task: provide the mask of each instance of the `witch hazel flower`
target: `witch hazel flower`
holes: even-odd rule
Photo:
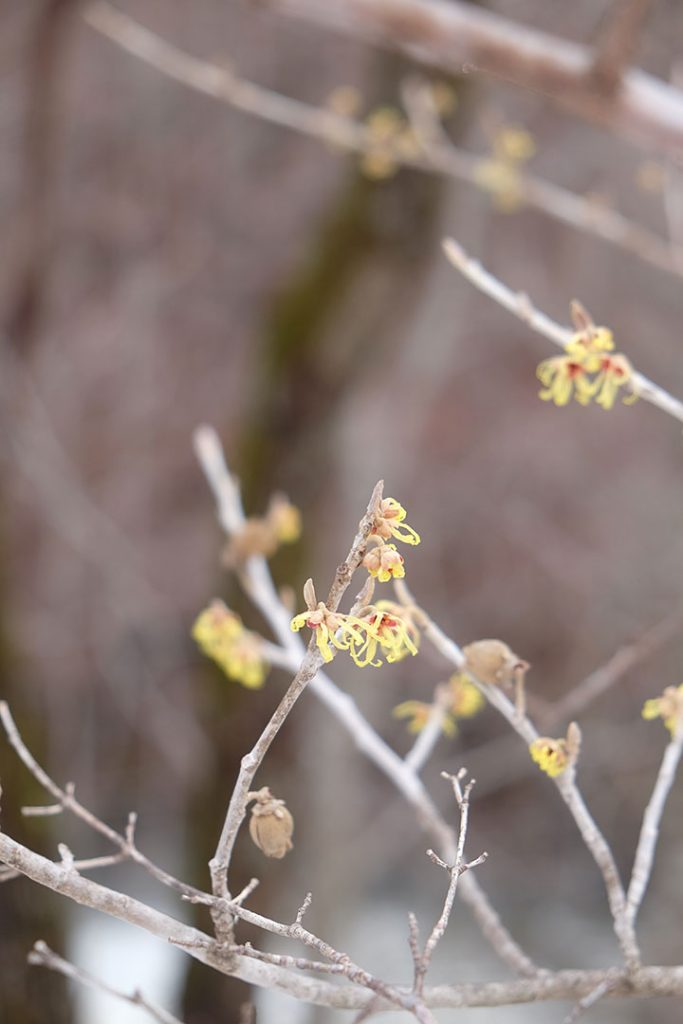
[[[405,509],[394,499],[389,497],[381,500],[375,519],[371,534],[384,541],[388,541],[393,538],[411,545],[416,545],[420,543],[420,537],[414,529],[404,522],[407,514]]]
[[[386,543],[376,537],[370,537],[370,542],[375,541],[374,546],[370,548],[363,559],[363,564],[371,576],[375,578],[380,582],[387,582],[392,579],[399,579],[405,577],[404,559],[397,550],[396,545]]]
[[[298,631],[305,626],[314,631],[317,645],[325,663],[332,662],[335,650],[346,651],[361,647],[366,643],[370,629],[368,624],[357,617],[331,611],[324,602],[317,600],[313,583],[310,578],[304,586],[303,591],[308,611],[296,615],[291,621],[291,630]]]
[[[538,394],[542,400],[550,401],[559,406],[564,406],[573,398],[582,405],[588,405],[593,400],[607,411],[612,408],[622,389],[632,381],[633,369],[628,359],[623,354],[614,352],[614,342],[612,333],[607,327],[595,325],[590,316],[580,303],[574,301],[571,307],[572,318],[576,331],[565,347],[565,354],[541,361],[537,369],[537,376],[544,387]],[[632,390],[622,400],[629,405],[638,398]]]
[[[578,724],[572,721],[569,726],[565,737],[561,738],[539,737],[529,745],[529,751],[533,760],[543,772],[552,778],[556,778],[575,766],[580,751],[581,739],[581,733]]]
[[[389,664],[397,662],[409,655],[418,654],[420,635],[410,616],[402,606],[390,601],[379,601],[375,604],[369,605],[359,611],[358,619],[367,626],[367,634],[362,645],[352,641],[350,648],[351,657],[359,667],[371,666],[376,667],[382,664],[381,654]]]
[[[670,686],[665,689],[660,697],[647,700],[642,708],[642,717],[647,720],[662,719],[665,726],[674,737],[679,723],[683,722],[683,684],[677,687]]]
[[[218,665],[228,677],[251,689],[258,689],[263,685],[269,666],[263,655],[261,638],[244,627],[239,616],[233,612],[220,600],[215,600],[200,613],[192,628],[193,637],[202,651]]]

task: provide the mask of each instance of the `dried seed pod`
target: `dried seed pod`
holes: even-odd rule
[[[247,799],[256,801],[251,810],[249,826],[250,835],[254,843],[266,856],[281,859],[292,847],[293,819],[283,800],[273,797],[268,787],[264,787],[258,791],[249,793]]]
[[[481,682],[511,690],[514,685],[515,693],[515,703],[518,715],[523,716],[525,708],[524,685],[524,676],[530,665],[514,653],[508,645],[498,639],[486,639],[471,643],[463,648],[465,659],[465,669]]]

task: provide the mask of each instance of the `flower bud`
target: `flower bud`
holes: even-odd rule
[[[256,801],[251,810],[249,830],[253,843],[268,857],[280,859],[293,847],[291,839],[294,825],[292,815],[286,807],[284,801],[273,797],[268,787],[264,787],[260,790],[248,794],[248,799]]]

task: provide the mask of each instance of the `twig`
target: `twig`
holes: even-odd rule
[[[607,662],[595,670],[558,700],[549,706],[543,716],[544,726],[575,717],[591,703],[613,686],[625,673],[652,656],[654,652],[683,629],[683,614],[679,607],[632,642],[619,648]]]
[[[125,853],[111,855],[78,860],[74,860],[72,864],[73,870],[78,872],[92,870],[116,865],[129,859]],[[21,876],[21,872],[3,867],[0,871],[0,883],[16,879]]]
[[[414,809],[419,823],[438,845],[445,858],[450,861],[455,857],[456,843],[453,831],[443,819],[420,779],[370,725],[350,696],[339,689],[328,676],[320,671],[309,685],[311,690],[342,724],[358,747],[386,776]],[[300,639],[290,628],[290,613],[283,607],[266,562],[261,558],[250,558],[240,578],[244,590],[272,628],[290,670],[297,671],[306,650]],[[194,433],[195,451],[216,501],[218,520],[228,535],[239,530],[245,521],[238,488],[227,467],[218,435],[211,427],[203,426]],[[484,936],[505,963],[521,975],[534,976],[539,970],[506,929],[474,876],[466,874],[458,891],[470,908]]]
[[[28,960],[30,964],[47,968],[63,975],[68,978],[77,982],[82,985],[107,994],[138,1007],[146,1012],[152,1019],[160,1024],[181,1024],[179,1019],[143,996],[142,992],[137,989],[131,993],[127,993],[110,985],[106,982],[81,969],[59,956],[49,948],[45,942],[37,941],[28,956]]]
[[[598,984],[593,991],[589,993],[576,1003],[572,1010],[564,1019],[563,1024],[573,1024],[589,1009],[595,1005],[617,984],[616,979],[608,978]]]
[[[600,88],[611,94],[618,88],[623,76],[634,57],[644,27],[653,5],[653,0],[613,0],[612,10],[608,13],[606,23],[598,43],[591,71],[591,75]]]
[[[86,808],[76,799],[74,783],[67,783],[64,789],[60,788],[37,762],[23,741],[6,702],[0,700],[0,719],[9,741],[21,760],[35,778],[59,803],[65,810],[69,810],[89,827],[103,836],[121,851],[122,857],[129,859],[142,867],[163,884],[182,894],[197,894],[201,891],[182,882],[155,864],[139,851],[134,841],[135,815],[130,815],[125,835],[118,833]]]
[[[673,784],[683,749],[683,715],[679,715],[672,739],[666,747],[651,797],[645,810],[626,899],[626,915],[629,922],[634,923],[647,888],[653,866],[662,815],[667,798]]]
[[[449,698],[447,689],[440,685],[436,690],[426,724],[419,732],[412,747],[404,759],[405,764],[416,774],[420,773],[429,759],[437,743],[440,738]]]
[[[615,932],[629,969],[634,969],[640,964],[640,955],[632,923],[626,916],[626,897],[613,854],[605,838],[592,817],[575,783],[573,769],[569,769],[552,780],[574,819],[585,843],[602,874],[613,921]],[[465,658],[461,649],[431,618],[423,609],[417,606],[405,582],[401,580],[394,585],[400,600],[411,607],[425,635],[442,655],[461,670],[467,671]],[[538,733],[528,717],[519,715],[516,708],[499,688],[483,683],[470,673],[468,673],[489,703],[496,708],[528,746],[538,738]]]
[[[444,936],[451,915],[459,878],[465,871],[483,862],[488,855],[484,853],[469,863],[464,860],[464,849],[467,832],[469,807],[469,796],[475,780],[468,782],[463,791],[461,780],[465,772],[461,771],[457,776],[442,771],[442,777],[448,779],[451,783],[460,814],[460,823],[456,855],[452,865],[448,865],[430,851],[427,853],[449,873],[449,884],[442,910],[426,942],[423,950],[419,951],[417,924],[414,918],[410,921],[410,944],[415,966],[414,989],[418,995],[423,996],[425,978],[433,955],[438,944]]]
[[[237,781],[232,793],[216,852],[210,864],[213,893],[225,899],[228,895],[228,871],[232,852],[237,835],[244,817],[253,780],[268,750],[300,696],[317,673],[323,662],[322,655],[313,638],[292,682],[251,751],[243,757]],[[346,559],[337,569],[326,603],[327,608],[331,611],[336,611],[353,575],[364,557],[368,537],[374,525],[382,494],[383,484],[381,480],[375,487]],[[201,435],[198,435],[197,447],[202,448]]]
[[[403,52],[422,63],[453,74],[480,72],[551,97],[559,104],[651,150],[659,149],[680,162],[683,151],[683,97],[678,89],[639,70],[629,70],[623,77],[621,88],[613,94],[598,94],[589,74],[592,56],[589,49],[458,0],[327,0],[259,0],[273,10]]]
[[[572,340],[572,331],[562,327],[534,307],[526,295],[514,292],[496,278],[479,263],[468,256],[459,244],[452,239],[446,239],[442,245],[449,261],[465,278],[532,329],[563,349]],[[632,391],[644,400],[656,406],[679,422],[683,422],[683,404],[663,389],[638,372],[634,370],[628,383]]]
[[[330,110],[303,103],[255,84],[237,75],[234,71],[191,56],[163,39],[103,0],[85,7],[84,17],[88,24],[120,47],[174,80],[247,114],[318,140],[337,149],[360,154],[372,153],[377,147],[377,142],[366,125]],[[660,269],[683,277],[683,248],[665,240],[616,212],[599,206],[588,199],[521,171],[517,179],[520,201],[573,228],[591,234],[631,252]],[[422,91],[409,86],[404,90],[408,112],[421,144],[421,152],[405,153],[397,146],[391,155],[396,165],[455,178],[481,190],[479,174],[482,158],[449,143],[437,120],[424,118],[424,103],[419,100]]]

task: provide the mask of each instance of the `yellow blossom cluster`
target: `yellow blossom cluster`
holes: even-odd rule
[[[276,494],[271,500],[265,517],[248,517],[240,530],[232,535],[223,552],[223,563],[226,567],[234,569],[242,565],[249,557],[256,556],[271,557],[280,545],[295,543],[301,535],[301,516],[299,511],[284,495]]]
[[[445,735],[452,737],[457,733],[457,721],[473,717],[484,707],[485,701],[482,695],[465,673],[453,675],[444,687],[440,687],[437,693],[436,704],[442,709],[441,728]],[[392,710],[395,717],[408,719],[407,729],[410,733],[420,733],[431,717],[434,705],[415,700],[408,700],[398,705]]]
[[[547,359],[540,363],[537,369],[537,375],[543,386],[538,396],[545,401],[550,401],[559,406],[564,406],[573,398],[582,405],[587,405],[593,400],[605,410],[611,409],[620,393],[620,389],[628,385],[633,375],[631,364],[624,355],[614,352],[614,343],[612,333],[608,328],[595,326],[590,318],[578,303],[573,303],[572,312],[577,329],[565,349],[565,354]],[[623,400],[627,405],[636,400],[636,393],[628,392]]]
[[[416,531],[405,522],[407,512],[394,498],[384,498],[380,503],[368,542],[368,550],[363,560],[363,564],[371,576],[382,582],[387,582],[392,579],[399,579],[405,577],[404,560],[394,544],[387,542],[392,538],[411,545],[416,545],[421,541]]]
[[[523,205],[524,193],[522,173],[524,164],[535,154],[535,143],[530,133],[522,127],[515,125],[507,125],[499,129],[495,134],[492,141],[492,157],[479,161],[475,169],[474,180],[483,189],[491,194],[494,204],[501,212],[510,213],[516,211]]]
[[[647,720],[660,718],[673,737],[676,731],[679,722],[683,721],[683,684],[677,687],[670,686],[666,688],[660,697],[647,700],[643,706],[642,717]]]
[[[529,745],[529,751],[532,758],[542,771],[552,778],[559,776],[576,763],[581,745],[581,733],[577,723],[571,722],[565,738],[559,738],[539,737]]]
[[[229,678],[233,679],[250,689],[260,688],[264,683],[268,669],[268,665],[262,654],[260,638],[254,633],[245,629],[239,616],[228,609],[222,601],[214,600],[197,618],[192,629],[194,639],[205,654],[216,662]]]
[[[310,579],[303,588],[308,611],[296,615],[291,622],[291,630],[298,631],[306,626],[314,631],[317,645],[325,662],[329,663],[334,658],[334,649],[347,652],[358,667],[382,665],[382,658],[391,663],[398,661],[409,654],[416,655],[419,642],[419,634],[408,612],[392,602],[382,601],[363,607],[354,615],[330,611],[323,601],[317,601],[313,584]]]

